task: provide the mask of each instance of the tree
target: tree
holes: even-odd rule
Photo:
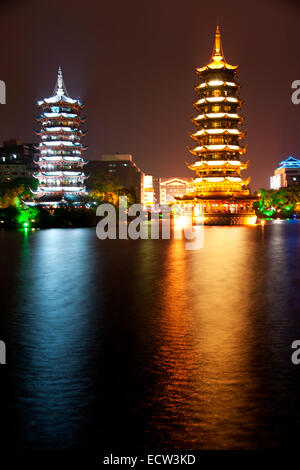
[[[270,190],[261,189],[258,194],[260,195],[260,199],[254,203],[254,206],[258,215],[261,217],[279,217],[288,218],[292,217],[295,212],[296,204],[300,202],[300,185],[296,185],[289,188],[281,188],[277,190],[270,189]]]
[[[0,207],[5,208],[12,206],[17,207],[20,203],[21,200],[27,200],[32,198],[32,190],[36,189],[38,183],[35,178],[17,178],[8,182],[4,182],[0,184]]]
[[[99,169],[92,174],[89,180],[90,193],[88,194],[92,201],[99,203],[110,203],[117,206],[119,196],[126,196],[128,199],[128,204],[136,203],[136,198],[135,193],[133,189],[128,189],[122,186],[116,176],[102,169]]]

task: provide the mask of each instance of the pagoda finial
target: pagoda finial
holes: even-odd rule
[[[56,84],[54,90],[54,95],[64,95],[68,97],[69,97],[63,79],[62,69],[59,65],[57,79]]]
[[[59,66],[58,73],[57,82],[57,86],[58,90],[56,90],[62,92],[63,90],[63,82],[62,71],[61,66]]]
[[[215,36],[215,41],[212,56],[212,60],[217,60],[221,58],[225,59],[224,58],[224,57],[221,40],[221,36],[220,29],[219,25],[217,25]]]

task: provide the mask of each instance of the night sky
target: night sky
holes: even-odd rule
[[[159,176],[193,176],[184,163],[193,160],[186,148],[193,145],[188,133],[195,130],[190,118],[196,113],[192,105],[196,95],[193,89],[197,82],[195,67],[204,65],[210,60],[216,25],[219,19],[225,56],[229,63],[240,66],[241,93],[244,103],[242,113],[245,117],[246,141],[248,148],[246,156],[250,161],[251,189],[269,186],[269,178],[278,162],[290,155],[300,158],[300,105],[296,106],[291,103],[291,82],[300,78],[300,2],[293,1],[181,0],[128,0],[92,1],[62,0],[12,1],[0,3],[1,29],[0,78],[7,83],[7,105],[0,105],[0,140],[18,138],[26,142],[39,141],[33,131],[39,127],[34,118],[37,114],[36,99],[51,96],[55,84],[58,66],[62,66],[66,87],[71,97],[79,97],[85,102],[86,128],[88,132],[84,142],[89,147],[84,157],[97,160],[104,153],[132,153],[137,165],[147,173]]]

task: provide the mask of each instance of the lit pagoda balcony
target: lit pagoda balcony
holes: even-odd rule
[[[52,188],[57,188],[57,191],[59,187],[70,188],[74,187],[75,188],[82,188],[84,187],[84,183],[77,183],[63,182],[63,181],[58,184],[52,183],[45,183],[41,182],[40,184],[42,191],[43,189]]]

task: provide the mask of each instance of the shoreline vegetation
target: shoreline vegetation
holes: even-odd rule
[[[101,218],[96,216],[96,209],[100,203],[109,203],[117,207],[119,196],[127,196],[129,206],[137,201],[134,192],[121,187],[114,179],[106,179],[97,178],[89,193],[78,202],[70,203],[65,203],[55,208],[46,208],[40,205],[32,206],[25,203],[33,200],[33,192],[36,187],[36,180],[32,178],[15,179],[9,182],[0,184],[0,230],[64,228],[95,227]],[[258,192],[259,200],[254,203],[256,214],[260,220],[280,219],[285,220],[300,218],[300,185],[296,185],[290,188],[282,188],[278,190],[268,190],[262,189]]]

